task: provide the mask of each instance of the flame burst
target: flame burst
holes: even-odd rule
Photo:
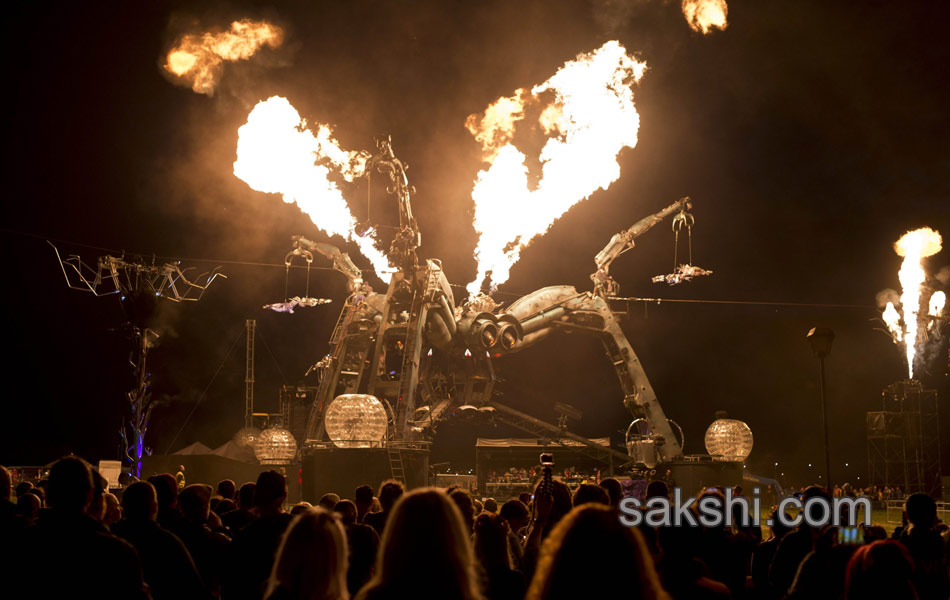
[[[218,33],[207,32],[200,35],[191,34],[183,36],[178,44],[168,53],[164,69],[191,87],[197,93],[212,95],[225,61],[249,60],[264,44],[275,49],[283,43],[283,29],[265,21],[244,20],[232,22],[229,30]]]
[[[942,246],[942,239],[939,233],[926,227],[905,233],[894,245],[895,252],[904,259],[898,275],[902,290],[900,299],[903,325],[903,331],[900,330],[897,312],[892,303],[888,302],[883,316],[896,341],[904,343],[909,379],[913,379],[914,369],[914,360],[919,342],[918,319],[921,306],[921,294],[926,275],[922,265],[922,259],[938,253]],[[942,303],[939,296],[935,303],[934,298],[938,293],[931,295],[931,315],[935,312],[934,307],[939,303],[942,311]]]
[[[574,205],[600,189],[605,189],[620,177],[620,168],[617,157],[621,149],[636,146],[640,118],[634,106],[631,85],[642,77],[647,65],[632,58],[618,41],[610,41],[597,50],[568,62],[548,80],[528,91],[521,89],[489,106],[483,115],[471,115],[465,125],[481,144],[488,167],[478,173],[472,194],[475,206],[474,225],[479,238],[475,254],[478,264],[477,278],[466,287],[471,295],[476,295],[487,278],[494,287],[508,280],[510,267],[519,259],[521,251],[536,237],[546,232],[551,225]],[[540,111],[537,121],[547,138],[540,152],[541,176],[536,186],[529,188],[526,156],[513,143],[516,124],[526,119],[526,110],[529,106]]]
[[[725,0],[682,0],[682,11],[690,27],[695,31],[707,34],[714,28],[724,30],[727,26],[727,16],[728,8]]]
[[[257,104],[248,116],[247,123],[238,129],[237,159],[234,163],[234,174],[256,191],[281,194],[284,202],[296,204],[316,226],[330,235],[338,235],[355,242],[380,276],[391,274],[395,271],[381,251],[375,245],[371,232],[361,237],[355,233],[356,223],[338,186],[329,176],[336,172],[349,182],[363,174],[369,153],[343,150],[333,137],[331,127],[317,123],[314,134],[287,99],[275,96]]]

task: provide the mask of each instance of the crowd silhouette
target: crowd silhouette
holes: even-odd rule
[[[945,599],[949,597],[948,528],[939,521],[935,501],[919,493],[905,499],[906,522],[889,537],[882,527],[862,528],[863,539],[845,540],[836,526],[786,528],[779,521],[764,532],[759,526],[678,527],[624,526],[618,508],[624,492],[615,478],[581,486],[573,492],[556,478],[548,488],[539,481],[533,493],[510,499],[476,498],[463,487],[406,489],[396,480],[382,482],[377,492],[368,484],[353,490],[351,499],[328,493],[314,506],[302,501],[288,510],[285,476],[271,470],[238,487],[233,480],[183,486],[171,473],[128,484],[117,496],[109,493],[106,481],[81,458],[69,456],[54,463],[46,480],[11,485],[10,473],[0,466],[0,568],[6,598],[226,599],[269,600],[307,599],[580,600],[585,598],[702,599]],[[647,497],[669,497],[668,485],[657,480],[647,487]],[[824,488],[809,487],[803,497],[832,497]]]

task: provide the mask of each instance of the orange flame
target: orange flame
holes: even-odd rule
[[[707,34],[714,28],[724,30],[727,26],[727,16],[728,8],[725,0],[682,0],[682,11],[690,27],[695,31]]]
[[[245,19],[231,23],[230,30],[218,33],[189,34],[184,36],[168,54],[164,69],[191,87],[195,92],[209,95],[213,93],[225,61],[249,60],[264,44],[275,49],[283,43],[283,29],[265,21],[257,22]]]
[[[942,291],[936,291],[931,296],[929,302],[929,316],[938,317],[942,316],[943,309],[946,301],[946,294]]]
[[[647,65],[629,56],[619,42],[610,41],[598,49],[568,62],[549,79],[527,91],[519,88],[511,97],[501,98],[486,109],[483,115],[471,115],[465,125],[481,145],[488,167],[478,173],[472,194],[475,206],[474,225],[479,238],[475,254],[478,264],[477,277],[467,288],[474,297],[486,280],[496,286],[507,281],[511,267],[534,238],[546,232],[551,225],[574,205],[600,189],[606,189],[620,177],[619,151],[636,146],[639,116],[634,106],[631,85],[642,77]],[[538,158],[541,164],[541,176],[536,186],[529,188],[526,156],[513,143],[516,124],[525,119],[525,108],[528,103],[544,105],[537,120],[547,138]]]
[[[921,306],[921,292],[926,275],[922,265],[922,259],[937,253],[942,249],[942,239],[939,233],[927,227],[905,233],[894,245],[895,252],[904,258],[898,275],[902,287],[900,299],[904,326],[903,339],[908,369],[908,378],[912,380],[914,372],[914,361],[919,343],[918,318]],[[895,338],[900,342],[900,337]]]
[[[317,123],[314,134],[287,99],[275,96],[257,104],[248,116],[247,123],[238,129],[237,159],[234,163],[234,174],[256,191],[281,194],[284,202],[296,204],[316,226],[330,235],[338,235],[355,242],[380,276],[391,274],[395,271],[381,251],[376,247],[371,232],[361,236],[356,234],[356,220],[351,213],[339,187],[329,176],[335,172],[348,182],[364,173],[369,153],[343,150],[333,137],[331,127]]]

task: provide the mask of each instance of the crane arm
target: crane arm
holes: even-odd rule
[[[629,228],[613,235],[608,243],[594,258],[597,269],[591,276],[595,284],[595,294],[601,296],[614,295],[617,290],[617,284],[609,277],[609,268],[611,263],[621,254],[634,246],[634,240],[667,217],[675,213],[685,213],[691,209],[691,202],[689,197],[684,197],[661,210],[640,220]]]

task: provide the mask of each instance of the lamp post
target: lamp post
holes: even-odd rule
[[[812,349],[813,355],[819,359],[820,404],[824,441],[825,471],[825,485],[830,492],[832,490],[830,460],[828,427],[827,408],[825,396],[826,392],[824,360],[830,353],[835,334],[830,328],[816,327],[810,330],[806,337]]]

